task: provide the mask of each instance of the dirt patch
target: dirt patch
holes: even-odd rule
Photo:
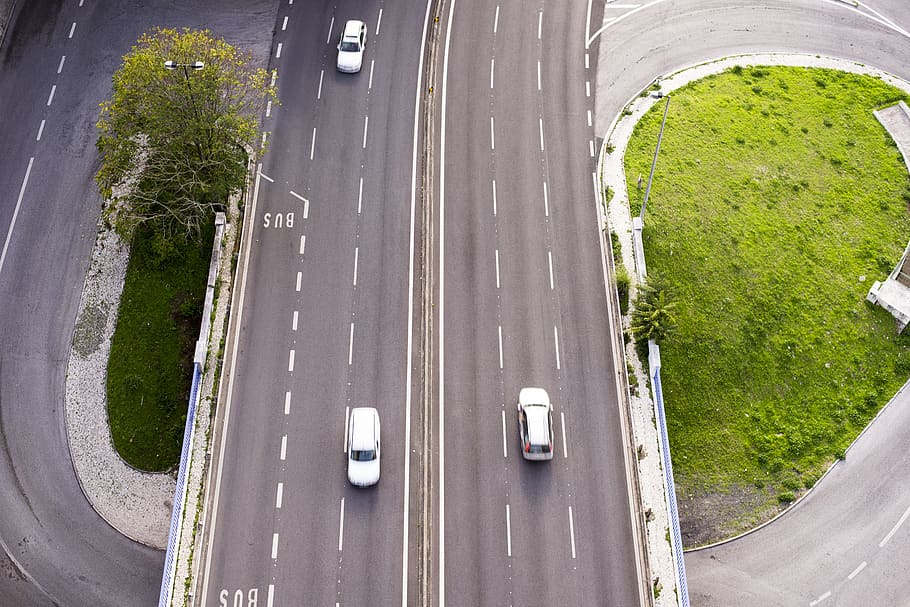
[[[736,485],[723,492],[712,492],[697,490],[690,490],[683,494],[683,488],[677,492],[677,501],[680,519],[680,526],[684,547],[691,548],[712,543],[733,537],[751,529],[769,520],[783,510],[786,505],[778,502],[777,493],[767,488],[759,489],[752,485],[742,486]]]

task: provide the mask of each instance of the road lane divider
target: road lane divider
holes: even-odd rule
[[[506,422],[506,418],[505,409],[501,410],[502,424],[502,428],[503,450],[503,457],[507,459],[507,443]]]
[[[278,532],[274,532],[273,534],[271,550],[271,558],[274,560],[278,559],[277,558],[278,544],[279,536]]]
[[[511,531],[510,512],[510,508],[509,504],[506,504],[506,524],[507,546],[507,556],[510,557],[512,556]]]
[[[564,410],[560,412],[561,421],[562,443],[563,445],[564,459],[567,459],[567,447],[566,430],[565,415]]]
[[[573,510],[571,505],[568,509],[569,519],[569,526],[571,545],[571,555],[573,560],[576,559],[576,549],[575,538],[574,523]]]
[[[345,498],[342,498],[341,501],[340,511],[339,526],[338,547],[338,551],[342,553],[343,547],[343,532],[344,524],[345,508],[344,506],[345,502]]]

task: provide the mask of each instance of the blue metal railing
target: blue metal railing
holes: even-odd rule
[[[187,487],[186,478],[189,468],[189,460],[192,446],[201,377],[202,368],[199,362],[195,362],[194,367],[182,448],[179,471],[176,487],[164,570],[159,598],[159,607],[169,607],[172,596],[177,560],[179,534],[186,503],[185,494]]]
[[[649,345],[649,365],[651,369],[652,389],[654,396],[664,473],[665,477],[665,488],[670,520],[670,530],[672,542],[680,604],[684,607],[689,607],[689,600],[682,542],[679,521],[669,442],[666,424],[660,374],[660,361],[659,346],[652,341]]]

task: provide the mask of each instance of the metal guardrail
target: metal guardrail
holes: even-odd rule
[[[202,367],[199,362],[194,362],[190,397],[184,433],[179,472],[176,487],[164,571],[159,598],[159,607],[169,607],[171,599],[177,562],[178,542],[181,522],[185,512],[187,484],[186,479],[189,468],[189,462],[195,429],[196,411],[199,400],[199,389],[201,381]]]
[[[677,505],[669,442],[666,423],[660,373],[661,368],[659,346],[654,341],[649,341],[649,369],[657,419],[663,466],[665,477],[665,487],[670,523],[670,531],[675,565],[676,581],[679,592],[679,602],[682,607],[690,607],[689,599]]]

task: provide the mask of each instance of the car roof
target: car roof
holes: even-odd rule
[[[548,408],[532,406],[526,409],[527,424],[529,441],[534,444],[545,444],[549,442],[550,438],[548,429],[549,413]]]
[[[364,23],[359,20],[349,20],[345,23],[344,32],[344,36],[359,36],[360,30]]]
[[[375,438],[375,423],[378,418],[378,412],[375,408],[369,407],[358,407],[351,410],[351,415],[350,428],[351,434],[350,439],[352,447],[357,450],[368,449],[374,448]]]

